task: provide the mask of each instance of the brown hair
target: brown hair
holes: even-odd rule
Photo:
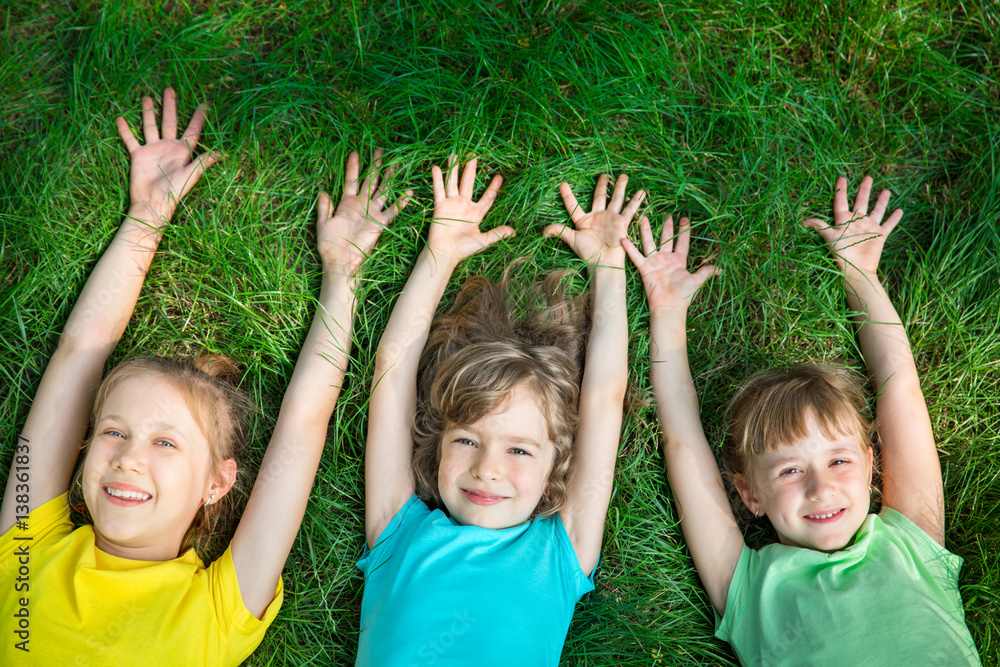
[[[813,415],[825,436],[832,438],[842,434],[857,434],[863,450],[873,445],[873,424],[866,416],[866,395],[860,378],[846,368],[827,364],[805,363],[778,370],[758,373],[752,376],[731,400],[727,410],[728,435],[725,448],[725,463],[730,481],[736,473],[750,479],[751,463],[754,457],[806,436],[808,417]]]
[[[155,375],[164,376],[181,391],[193,417],[208,440],[210,452],[210,469],[215,472],[223,461],[230,459],[238,460],[246,440],[249,423],[254,407],[248,396],[238,386],[240,374],[236,365],[228,358],[205,353],[194,359],[176,359],[150,355],[133,357],[116,366],[103,380],[98,390],[92,413],[91,433],[83,445],[81,459],[71,484],[69,500],[73,510],[89,518],[81,487],[84,458],[94,437],[93,430],[99,419],[108,396],[118,385],[131,378]],[[212,553],[213,537],[217,534],[228,537],[235,526],[237,497],[245,494],[242,470],[237,467],[236,482],[227,494],[218,500],[199,509],[181,544],[180,554],[193,546],[203,555]]]
[[[417,381],[417,402],[412,431],[415,447],[413,463],[418,495],[432,506],[443,508],[437,482],[442,434],[450,426],[471,424],[495,411],[518,385],[526,385],[536,396],[548,424],[549,438],[555,446],[555,456],[546,491],[531,516],[546,516],[558,512],[566,500],[566,484],[570,470],[572,447],[578,421],[578,401],[588,326],[587,302],[581,297],[568,299],[562,281],[568,272],[552,272],[540,283],[535,282],[527,292],[527,313],[520,318],[506,296],[511,272],[509,267],[498,284],[478,275],[467,280],[450,311],[434,320],[420,360]]]

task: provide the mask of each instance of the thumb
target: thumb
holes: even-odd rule
[[[621,242],[622,246],[632,262],[637,268],[641,265],[645,258],[628,237],[624,237]]]
[[[544,236],[561,238],[572,247],[576,239],[576,230],[560,223],[553,223],[546,227],[543,233]]]
[[[698,290],[710,278],[722,274],[722,270],[713,265],[702,265],[693,275],[695,279]]]
[[[485,241],[483,247],[486,247],[504,239],[510,238],[516,234],[515,230],[511,226],[503,225],[505,226],[500,226],[483,233]]]

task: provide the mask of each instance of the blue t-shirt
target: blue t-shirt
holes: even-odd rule
[[[440,510],[432,511],[415,495],[395,515],[371,550],[367,550],[357,565],[365,575],[357,665],[381,667],[427,665],[557,665],[576,602],[595,585],[583,571],[559,516],[533,520],[515,527],[498,530],[458,524]]]

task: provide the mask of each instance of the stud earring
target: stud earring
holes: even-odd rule
[[[215,498],[215,494],[211,494],[210,498],[205,502],[204,507],[207,508]]]

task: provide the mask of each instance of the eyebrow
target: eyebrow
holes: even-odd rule
[[[165,422],[154,422],[150,425],[154,430],[163,431],[171,431],[169,432],[180,434],[177,428]],[[99,424],[107,420],[122,422],[126,420],[122,416],[112,414],[108,415],[105,415],[99,420]]]

